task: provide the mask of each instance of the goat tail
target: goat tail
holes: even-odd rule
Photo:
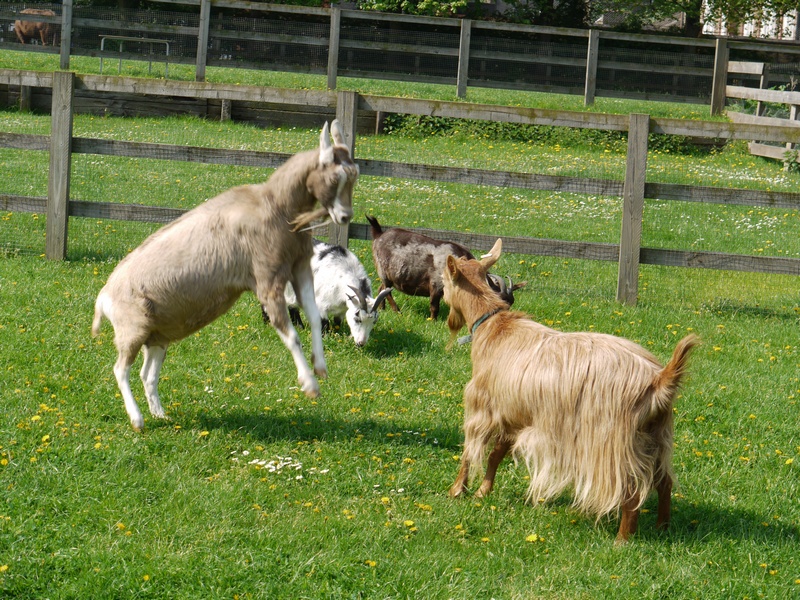
[[[91,329],[91,333],[92,337],[97,337],[99,334],[103,318],[107,317],[105,309],[107,298],[103,293],[98,295],[95,304],[95,309]]]
[[[652,385],[654,403],[658,409],[665,410],[671,408],[672,401],[685,373],[688,362],[689,355],[694,347],[700,344],[700,338],[693,333],[680,340],[674,350],[671,358],[667,364],[658,374],[655,378]]]
[[[383,229],[376,218],[367,214],[365,216],[369,223],[370,223],[372,234],[373,239],[376,238],[383,233]]]

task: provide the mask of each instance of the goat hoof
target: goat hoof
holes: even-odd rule
[[[477,490],[474,495],[475,497],[480,499],[485,497],[490,493],[491,489],[492,488],[486,489],[484,489],[483,486]]]
[[[615,547],[618,547],[627,545],[629,541],[629,536],[621,533],[619,533],[616,538],[614,544]]]
[[[459,485],[455,485],[450,488],[448,496],[451,498],[457,498],[464,494],[467,490],[465,486]]]
[[[303,385],[301,381],[301,387],[303,391],[308,398],[314,399],[320,397],[320,389],[318,384],[316,380],[312,381],[304,384]]]
[[[314,370],[315,374],[318,377],[322,379],[326,379],[328,376],[327,368],[321,368],[319,369],[315,368]]]

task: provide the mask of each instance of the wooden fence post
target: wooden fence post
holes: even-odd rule
[[[220,112],[220,121],[225,122],[231,120],[232,116],[232,101],[229,99],[224,99],[221,101]]]
[[[718,115],[723,113],[725,107],[729,52],[726,38],[718,38],[716,42],[711,101],[711,115]]]
[[[46,217],[46,240],[45,257],[51,260],[62,260],[66,258],[70,184],[71,148],[73,117],[74,74],[70,72],[53,72],[51,119],[50,152]]]
[[[592,28],[589,32],[586,67],[585,82],[584,106],[592,106],[595,100],[599,47],[600,31]]]
[[[31,111],[32,101],[32,90],[31,86],[23,85],[19,87],[19,105],[20,111],[26,113]]]
[[[60,39],[60,69],[65,70],[69,69],[70,58],[73,0],[62,0],[62,9]]]
[[[338,60],[340,39],[341,17],[341,9],[337,8],[331,8],[331,17],[328,52],[327,79],[327,86],[329,90],[336,90],[338,69]]]
[[[762,70],[759,82],[759,89],[769,89],[770,67],[769,63],[762,63]],[[766,103],[761,101],[757,101],[756,114],[758,116],[763,116],[766,108]],[[800,11],[798,13],[800,16]]]
[[[639,266],[647,156],[650,116],[645,114],[631,114],[629,124],[626,172],[623,190],[623,209],[619,253],[619,269],[617,293],[617,301],[633,306],[637,303]]]
[[[210,18],[211,0],[201,0],[198,30],[198,36],[196,60],[196,74],[195,78],[197,82],[205,81],[205,75],[207,60],[207,49],[209,37]]]
[[[461,98],[465,98],[467,93],[469,66],[469,61],[471,37],[471,19],[462,19],[461,23],[459,47],[458,76],[457,74],[457,97]]]
[[[351,157],[355,158],[355,142],[358,106],[358,96],[357,92],[347,91],[341,91],[337,93],[337,104],[336,117],[342,129],[345,142],[350,152]],[[339,225],[332,223],[329,226],[329,243],[338,245],[347,248],[349,239],[349,225]]]

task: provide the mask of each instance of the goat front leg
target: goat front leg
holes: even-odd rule
[[[512,444],[511,440],[502,438],[497,441],[495,446],[489,456],[487,467],[483,482],[475,495],[480,498],[487,496],[492,490],[497,469],[507,454],[510,449]]]
[[[449,490],[449,496],[452,498],[457,498],[468,491],[467,485],[470,469],[470,465],[465,455],[462,455],[461,463],[458,475],[454,483]]]
[[[430,318],[435,321],[438,317],[440,309],[440,303],[443,296],[443,289],[432,289],[430,296]]]
[[[304,393],[311,398],[317,398],[320,393],[319,385],[306,360],[299,337],[295,328],[291,325],[282,289],[273,288],[263,295],[260,290],[258,296],[260,304],[265,307],[271,323],[276,330],[283,343],[291,353],[298,372],[298,381]]]
[[[140,373],[140,377],[144,385],[145,393],[152,416],[161,419],[167,418],[164,410],[161,404],[158,392],[158,384],[161,370],[166,354],[167,347],[143,345],[143,365]]]
[[[383,308],[386,301],[388,302],[394,312],[400,312],[399,308],[395,301],[391,292],[389,292],[379,304],[377,308]],[[386,289],[390,287],[382,282],[379,289],[379,293]]]
[[[327,378],[327,368],[324,353],[322,337],[322,319],[315,300],[313,276],[310,268],[299,270],[296,274],[296,279],[292,282],[299,303],[305,313],[312,336],[312,360],[314,367],[314,371],[319,378]]]

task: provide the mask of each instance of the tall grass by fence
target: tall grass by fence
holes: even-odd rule
[[[52,23],[60,31],[53,46],[20,45],[9,31],[16,19],[33,19],[20,14],[24,4],[5,4],[0,10],[0,48],[60,53],[60,67],[67,71],[71,55],[120,60],[141,59],[194,65],[196,81],[205,81],[207,66],[302,72],[327,75],[328,89],[335,89],[339,76],[455,84],[459,98],[466,96],[468,86],[528,90],[582,95],[587,106],[598,96],[712,103],[712,111],[719,112],[728,78],[727,60],[760,60],[771,63],[769,71],[773,84],[783,85],[800,75],[800,47],[792,42],[734,39],[691,39],[658,35],[627,34],[608,31],[529,26],[465,19],[420,17],[331,8],[327,9],[220,0],[159,0],[165,9],[144,11],[74,7],[71,0],[42,7],[50,7],[55,16],[35,16],[36,20]],[[739,73],[736,81],[758,85],[760,81]]]
[[[503,237],[507,252],[619,262],[617,300],[631,305],[637,301],[639,264],[647,264],[800,275],[799,259],[641,247],[644,198],[750,206],[800,208],[800,194],[647,182],[648,133],[733,140],[755,138],[775,142],[800,142],[800,130],[793,127],[761,127],[757,125],[655,118],[644,115],[610,115],[419,100],[362,95],[352,92],[317,92],[110,77],[78,76],[68,72],[45,73],[0,70],[0,83],[53,88],[51,136],[0,133],[0,147],[49,151],[48,197],[40,198],[0,193],[0,208],[5,211],[47,213],[46,257],[53,259],[65,259],[68,240],[68,219],[74,217],[166,222],[183,213],[177,209],[104,202],[84,202],[70,199],[70,159],[74,153],[162,159],[217,164],[277,167],[290,155],[285,154],[81,138],[72,136],[72,101],[76,86],[112,94],[133,91],[155,95],[204,97],[227,101],[263,101],[334,108],[352,148],[356,146],[356,122],[359,112],[386,112],[628,132],[627,172],[623,181],[413,164],[379,160],[358,160],[362,175],[536,190],[563,191],[623,197],[623,218],[618,244],[522,237]],[[456,241],[477,249],[489,249],[498,235],[420,229],[431,235]],[[367,224],[351,223],[348,229],[331,226],[329,238],[346,245],[348,239],[370,239]]]

